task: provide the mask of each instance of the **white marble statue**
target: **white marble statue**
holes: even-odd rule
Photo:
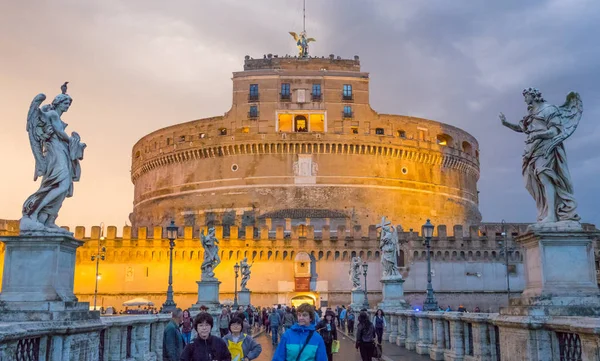
[[[58,227],[55,223],[64,199],[73,195],[74,182],[79,181],[81,174],[79,161],[83,159],[83,154],[86,144],[81,143],[79,135],[74,131],[70,136],[65,132],[67,124],[61,120],[62,113],[67,112],[73,100],[67,93],[67,81],[61,87],[62,93],[56,96],[50,105],[39,106],[47,97],[43,94],[38,94],[32,101],[28,112],[26,129],[29,135],[30,144],[35,159],[34,182],[38,177],[42,177],[40,188],[24,202],[20,224],[20,230],[22,234],[32,233],[41,234],[55,233],[72,235],[71,233]]]
[[[560,107],[547,103],[538,89],[528,88],[523,91],[523,95],[528,106],[528,114],[517,124],[508,123],[505,117],[501,112],[499,116],[503,125],[517,132],[524,132],[527,136],[523,158],[522,173],[524,178],[525,186],[536,202],[538,224],[547,224],[568,221],[576,224],[580,218],[576,212],[576,203],[570,174],[568,169],[565,149],[563,143],[577,128],[583,109],[582,102],[578,93],[572,92],[567,95],[566,102]]]
[[[360,257],[352,257],[349,273],[350,279],[352,283],[352,290],[355,291],[362,290],[362,288],[360,280],[360,273],[361,275],[360,269],[362,262]]]
[[[248,261],[246,257],[240,262],[241,275],[242,279],[241,280],[241,290],[244,291],[248,291],[247,286],[247,282],[249,281],[251,273],[250,268],[253,266],[250,264],[248,264]]]
[[[380,243],[382,271],[382,280],[391,279],[402,278],[397,265],[398,255],[398,236],[395,227],[391,226],[391,222],[387,221],[385,215],[382,219],[381,224],[377,225],[377,228],[381,228]]]
[[[204,249],[204,255],[203,262],[201,266],[201,280],[215,280],[214,269],[219,265],[221,261],[219,255],[219,248],[218,246],[219,242],[215,235],[215,227],[208,228],[208,233],[205,237],[203,229],[201,232],[201,237],[202,245]]]

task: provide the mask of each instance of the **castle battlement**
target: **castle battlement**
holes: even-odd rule
[[[359,56],[355,55],[353,59],[344,59],[331,53],[328,57],[308,57],[304,58],[300,57],[287,55],[281,56],[270,54],[265,54],[262,59],[255,59],[246,54],[244,64],[244,71],[261,70],[271,69],[308,70],[330,71],[334,70],[341,71],[345,71],[360,72],[360,65]]]

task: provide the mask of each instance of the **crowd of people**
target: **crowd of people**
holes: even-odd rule
[[[215,320],[205,309],[192,319],[189,310],[178,309],[172,312],[172,318],[165,328],[163,336],[163,361],[252,361],[262,353],[262,346],[251,336],[260,329],[271,334],[272,343],[275,349],[272,361],[332,361],[334,353],[339,350],[338,329],[353,334],[355,326],[355,312],[341,305],[335,309],[317,310],[312,305],[304,303],[298,307],[283,307],[279,305],[274,307],[256,308],[250,306],[234,310],[225,306]],[[381,340],[386,321],[380,309],[371,321],[367,312],[364,308],[360,313],[356,330],[356,347],[363,361],[371,361],[372,357],[377,357],[377,347],[381,350]],[[218,327],[220,337],[211,334],[214,327]]]

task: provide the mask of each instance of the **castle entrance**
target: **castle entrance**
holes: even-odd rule
[[[314,295],[310,295],[307,294],[303,295],[298,295],[292,298],[291,301],[292,306],[293,306],[297,307],[304,303],[312,304],[311,305],[315,306],[315,299],[316,299]]]

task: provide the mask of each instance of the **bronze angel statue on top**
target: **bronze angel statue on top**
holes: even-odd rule
[[[30,144],[35,159],[34,182],[38,177],[42,177],[41,187],[24,202],[20,224],[20,233],[71,233],[58,227],[55,222],[64,199],[73,195],[73,183],[80,180],[81,172],[79,161],[83,159],[83,155],[86,144],[82,143],[78,133],[72,132],[70,136],[65,132],[67,124],[61,120],[62,113],[67,112],[73,100],[67,93],[67,82],[61,86],[61,93],[55,97],[51,104],[40,106],[46,98],[45,94],[38,94],[31,103],[27,118],[26,129],[29,135]]]
[[[577,204],[575,200],[573,187],[567,163],[566,153],[563,143],[567,138],[573,134],[579,123],[583,109],[582,101],[578,93],[572,92],[567,95],[565,103],[561,106],[557,106],[547,103],[538,89],[529,88],[523,90],[524,99],[528,107],[528,114],[517,124],[508,123],[505,117],[501,112],[499,116],[503,125],[517,132],[522,132],[527,135],[523,157],[522,172],[526,188],[535,200],[537,208],[537,221],[541,224],[567,221],[578,222],[580,218],[576,212]]]
[[[306,32],[302,31],[299,35],[294,32],[289,32],[293,37],[296,42],[299,52],[298,56],[304,58],[308,57],[308,43],[315,41],[317,41],[313,38],[306,38]]]

